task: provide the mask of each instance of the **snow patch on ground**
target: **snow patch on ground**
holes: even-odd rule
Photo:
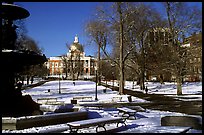
[[[39,86],[22,91],[23,95],[29,94],[37,103],[37,99],[42,98],[50,97],[51,98],[57,98],[58,101],[64,101],[66,105],[70,103],[74,96],[91,96],[92,98],[91,103],[112,103],[113,101],[113,97],[118,97],[118,96],[122,97],[121,101],[117,101],[118,103],[123,102],[128,102],[128,95],[119,95],[119,93],[103,86],[97,86],[97,93],[98,101],[95,101],[95,91],[96,86],[95,82],[87,81],[75,81],[75,85],[73,85],[73,81],[63,80],[59,81],[51,81]],[[149,89],[148,94],[165,94],[165,96],[172,96],[181,100],[189,101],[194,100],[202,101],[202,82],[190,83],[184,83],[182,86],[182,91],[184,95],[178,96],[176,94],[176,83],[165,82],[165,84],[156,83],[152,82],[147,82],[146,85]],[[126,120],[127,127],[120,127],[121,130],[126,130],[131,132],[134,129],[138,129],[138,131],[146,133],[151,130],[154,130],[156,126],[161,126],[161,117],[168,116],[186,116],[186,114],[164,111],[146,109],[146,112],[137,112],[136,115],[137,120],[131,119]],[[56,125],[40,127],[35,127],[22,130],[2,130],[2,133],[37,133],[58,132],[69,133],[69,127],[65,124],[60,124]],[[89,118],[108,117],[113,117],[118,116],[118,111],[116,108],[94,109],[90,108],[88,114]],[[132,82],[126,80],[125,87],[132,90],[136,91],[145,92],[140,90],[138,85],[132,88]],[[95,133],[95,127],[89,127],[91,128],[86,128],[79,130],[79,133]],[[147,101],[136,97],[132,97],[132,102],[142,103]],[[106,124],[107,129],[112,129],[116,128],[116,124]],[[191,129],[188,133],[202,133],[202,130],[197,130]],[[41,105],[45,107],[50,107],[53,111],[58,106],[48,105]],[[175,132],[171,129],[166,128],[162,129],[162,130],[174,133]],[[118,86],[117,81],[113,85]],[[90,103],[90,102],[83,101],[83,103]],[[108,82],[108,84],[112,85],[112,82]],[[104,89],[106,89],[106,93],[104,93]],[[47,91],[50,90],[50,92]]]

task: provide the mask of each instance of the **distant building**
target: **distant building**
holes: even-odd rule
[[[172,42],[172,38],[170,33],[170,29],[168,28],[154,28],[150,30],[149,30],[147,34],[146,41],[147,43],[148,41],[148,44],[152,46],[153,45],[160,44],[165,45],[169,45],[170,42]]]
[[[50,71],[49,77],[58,77],[60,73],[60,75],[64,78],[71,79],[89,79],[95,76],[95,69],[97,65],[97,59],[91,56],[85,56],[85,53],[83,47],[79,42],[79,40],[78,36],[75,36],[75,40],[74,41],[70,46],[69,50],[65,56],[61,56],[51,57],[49,58],[47,63],[47,67]]]
[[[188,60],[186,63],[188,63],[187,67],[188,69],[186,74],[184,78],[184,81],[201,81],[202,79],[202,34],[200,31],[199,33],[195,33],[192,35],[184,39],[184,41],[181,45],[181,47],[187,47],[187,55],[191,57],[190,58],[188,57],[189,62]],[[162,45],[167,45],[171,44],[172,40],[170,32],[168,28],[155,28],[153,29],[148,31],[147,36],[145,41],[146,41],[149,46],[156,46],[157,44]],[[175,76],[170,73],[166,72],[165,74],[158,74],[151,72],[151,70],[150,69],[147,73],[146,71],[146,79],[149,80],[158,80],[162,77],[164,81],[173,81],[175,78]]]
[[[187,47],[188,52],[192,54],[190,59],[189,60],[189,66],[188,64],[189,71],[187,75],[184,79],[184,81],[201,81],[202,79],[202,34],[200,31],[199,33],[195,33],[192,35],[184,39],[184,44],[182,44],[182,47]]]
[[[155,54],[153,53],[157,51],[157,49],[158,45],[162,45],[166,46],[171,44],[172,43],[172,39],[171,35],[170,30],[169,28],[155,28],[148,30],[145,40],[146,44],[150,47],[155,49],[152,49],[150,53]],[[150,69],[151,70],[146,71],[145,75],[147,80],[155,81],[159,81],[161,78],[165,81],[168,81],[173,80],[171,79],[175,77],[171,75],[171,74],[167,72],[164,74],[165,73],[159,74],[154,72]],[[159,63],[151,61],[152,66],[156,65]]]

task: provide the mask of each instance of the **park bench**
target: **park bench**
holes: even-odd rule
[[[64,101],[57,101],[57,98],[39,98],[38,100],[37,98],[37,103],[43,104],[56,105],[63,105],[64,103]]]
[[[142,128],[136,128],[129,130],[121,131],[116,133],[125,133],[123,134],[127,133],[131,134],[138,133],[144,133],[144,131],[148,134],[149,133],[154,133],[152,134],[157,133],[164,133],[162,134],[168,133],[166,134],[171,133],[186,133],[191,129],[192,129],[191,127],[177,126],[151,126],[151,128],[148,128],[144,130],[144,129]]]
[[[117,97],[112,97],[112,101],[115,102],[123,100],[122,99],[122,97],[116,96]]]
[[[125,118],[119,117],[103,117],[101,118],[97,118],[85,120],[76,121],[67,123],[68,127],[69,125],[70,133],[76,132],[74,133],[77,133],[78,129],[91,127],[96,126],[97,126],[96,128],[96,132],[98,132],[98,128],[101,127],[106,131],[105,125],[108,124],[113,123],[117,123],[117,128],[120,122],[121,123],[125,125],[126,126],[124,119]]]
[[[91,100],[92,100],[92,97],[90,96],[76,96],[78,97],[73,97],[73,100],[78,100],[85,101],[85,99],[88,100],[86,99]]]
[[[123,118],[127,113],[127,116],[128,114],[127,119],[132,116],[136,119],[136,116],[135,115],[137,111],[126,107],[121,107],[117,108],[119,110],[118,115],[120,113],[124,113],[122,114]]]
[[[50,101],[46,102],[46,104],[51,105],[65,105],[65,102],[63,101],[57,101],[51,102],[53,101]]]
[[[102,109],[103,107],[103,105],[99,104],[84,104],[80,105],[83,106],[87,108],[94,107],[99,108],[97,109]]]
[[[57,98],[38,98],[37,101],[37,103],[45,103],[45,104],[49,102],[57,102]]]

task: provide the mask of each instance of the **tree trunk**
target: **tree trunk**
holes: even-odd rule
[[[31,84],[33,84],[34,78],[34,76],[31,76]]]
[[[134,89],[134,78],[132,84],[132,89]]]
[[[164,82],[163,75],[161,75],[159,76],[160,80],[160,83],[163,84],[164,84]]]
[[[66,80],[68,78],[67,67],[65,72]]]
[[[74,73],[74,64],[73,66],[74,63],[72,59],[73,57],[73,52],[71,52],[71,72],[72,80],[74,81],[75,80]]]
[[[124,67],[123,52],[123,35],[124,37],[123,30],[123,25],[122,14],[121,7],[121,3],[117,3],[119,16],[120,16],[120,30],[119,34],[120,46],[120,78],[119,93],[121,95],[125,93],[123,93],[124,89]]]
[[[145,84],[144,84],[144,76],[142,75],[141,79],[140,79],[140,89],[143,90],[145,89]],[[143,74],[143,73],[142,73]]]
[[[97,81],[98,85],[101,85],[101,72],[100,59],[100,45],[98,45],[98,83]]]
[[[29,80],[30,78],[27,74],[27,85],[29,85]]]
[[[178,76],[177,79],[177,95],[182,95],[182,80],[181,76]]]
[[[144,45],[144,31],[142,34],[141,46],[142,44],[142,61],[143,59],[142,64],[141,75],[141,79],[139,80],[141,80],[140,84],[141,90],[144,90],[145,88],[145,83],[144,85],[145,79],[145,67],[146,69],[145,64],[145,59],[144,48],[145,50]]]
[[[77,80],[79,80],[79,78],[80,72],[77,72]]]

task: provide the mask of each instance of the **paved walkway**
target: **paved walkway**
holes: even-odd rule
[[[176,99],[172,97],[166,96],[162,94],[146,94],[141,92],[129,90],[130,89],[124,89],[124,94],[132,95],[132,96],[144,99],[148,101],[151,101],[151,103],[141,103],[141,105],[140,106],[144,107],[143,108],[159,110],[175,112],[185,113],[191,115],[201,115],[202,117],[202,101],[183,101]],[[112,90],[119,91],[119,88],[117,87],[109,86]]]
[[[131,95],[135,97],[141,98],[147,100],[147,101],[151,101],[151,103],[137,103],[142,107],[148,109],[152,109],[159,110],[175,112],[185,113],[191,115],[201,115],[202,117],[202,101],[182,101],[169,96],[166,96],[162,94],[145,94],[142,92],[137,91],[133,91],[129,89],[124,89],[124,94]],[[108,87],[115,91],[119,91],[119,88],[116,86],[114,87],[110,85]],[[37,85],[41,85],[47,81],[42,81],[44,82],[41,82],[32,86],[32,85],[29,87],[34,87]],[[105,87],[105,84],[104,85]]]

